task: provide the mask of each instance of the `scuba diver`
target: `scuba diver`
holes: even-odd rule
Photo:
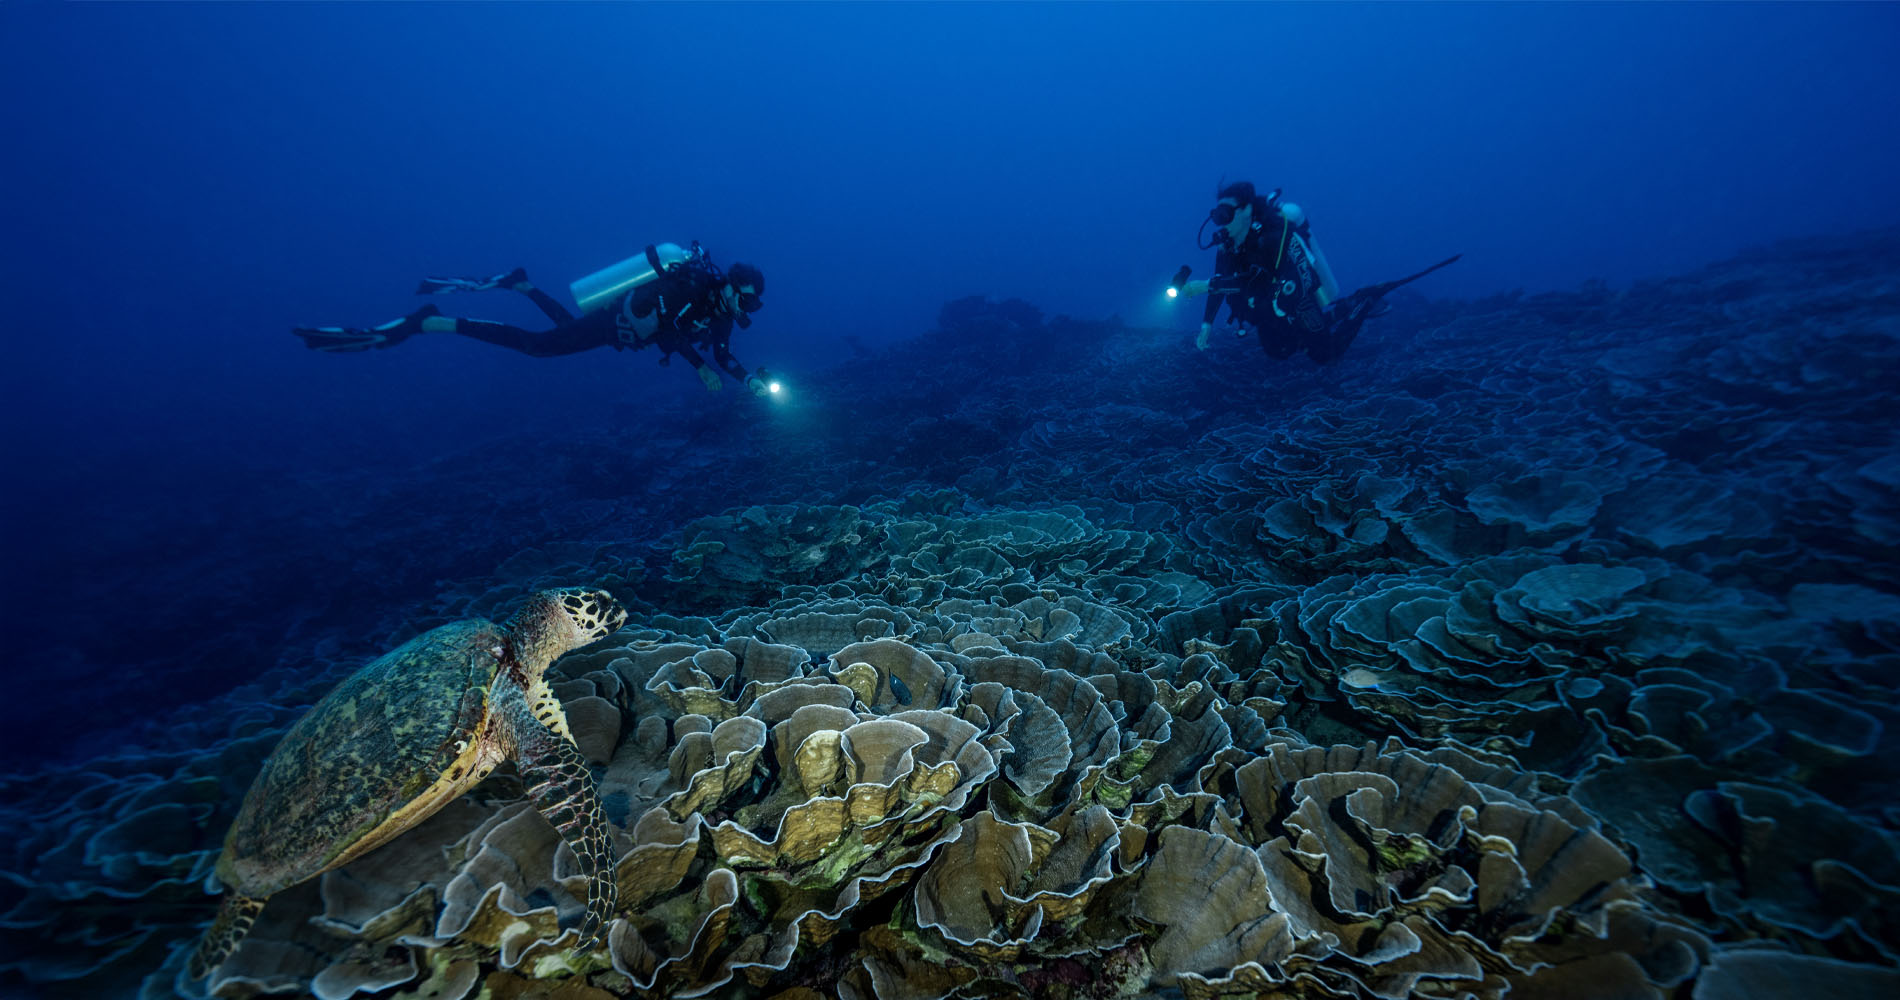
[[[1219,245],[1212,279],[1190,282],[1186,265],[1176,275],[1173,286],[1186,296],[1209,294],[1195,346],[1205,351],[1221,305],[1226,303],[1236,335],[1243,336],[1251,326],[1263,351],[1278,361],[1302,350],[1319,365],[1337,362],[1368,320],[1390,310],[1382,300],[1390,291],[1460,259],[1457,255],[1405,278],[1360,289],[1342,299],[1329,263],[1312,238],[1308,221],[1297,203],[1281,201],[1279,188],[1262,197],[1251,182],[1240,181],[1224,186],[1202,227],[1203,234],[1210,223],[1216,227],[1214,239],[1201,241],[1202,250]]]
[[[688,250],[667,242],[646,247],[642,253],[569,285],[582,314],[578,318],[546,292],[531,283],[523,269],[487,278],[433,277],[422,279],[417,295],[504,289],[525,295],[556,325],[548,331],[531,331],[500,322],[443,316],[433,303],[393,322],[372,328],[300,327],[292,329],[312,349],[340,354],[392,347],[419,333],[451,332],[540,358],[571,354],[604,346],[636,350],[658,344],[663,366],[677,353],[691,365],[709,392],[721,389],[721,375],[701,356],[700,349],[709,350],[717,367],[762,397],[772,390],[765,370],[750,372],[733,357],[729,343],[733,327],[749,328],[752,314],[762,307],[763,275],[757,267],[739,261],[722,271],[696,241]]]

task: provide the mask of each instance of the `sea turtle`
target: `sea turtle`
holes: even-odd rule
[[[217,915],[189,964],[192,979],[204,978],[230,956],[272,894],[350,862],[416,825],[477,784],[501,761],[514,759],[536,806],[571,846],[589,881],[586,917],[580,929],[580,946],[591,946],[616,908],[616,880],[607,829],[593,779],[542,676],[557,656],[617,631],[628,613],[605,591],[570,588],[537,592],[502,626],[480,618],[456,622],[425,632],[345,679],[297,722],[275,748],[250,788],[225,839],[215,873],[227,890]]]

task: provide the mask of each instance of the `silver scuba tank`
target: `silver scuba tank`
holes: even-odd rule
[[[1289,238],[1300,245],[1315,274],[1317,281],[1314,293],[1322,309],[1330,306],[1338,297],[1338,286],[1326,257],[1315,242],[1308,237],[1303,237],[1295,232]]]
[[[1279,207],[1282,215],[1294,230],[1289,239],[1299,243],[1318,280],[1315,294],[1322,309],[1326,307],[1339,298],[1339,287],[1329,263],[1309,231],[1305,231],[1306,217],[1300,206],[1292,202],[1282,202]],[[1275,197],[1280,192],[1276,188]]]
[[[584,315],[608,306],[629,290],[651,281],[663,268],[689,260],[690,253],[675,243],[658,243],[647,247],[640,253],[570,283],[570,292]]]

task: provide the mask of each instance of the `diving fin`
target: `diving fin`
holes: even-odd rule
[[[484,278],[458,277],[426,277],[422,279],[415,294],[444,294],[458,292],[471,292],[498,289],[513,289],[516,285],[525,284],[528,280],[524,268],[518,267],[509,272]]]
[[[333,353],[349,353],[391,347],[422,331],[422,320],[440,315],[440,310],[431,303],[402,318],[368,329],[339,327],[293,328],[293,334],[302,338],[309,349]]]
[[[1417,273],[1398,279],[1358,289],[1337,304],[1336,313],[1339,317],[1333,325],[1325,363],[1335,361],[1343,354],[1363,328],[1365,322],[1389,312],[1391,307],[1383,301],[1384,296],[1405,285],[1459,260],[1463,254],[1458,254],[1437,263]]]
[[[344,353],[364,351],[383,345],[386,338],[377,332],[365,329],[336,327],[308,328],[299,327],[292,330],[293,334],[304,339],[307,348],[332,353]]]
[[[1432,273],[1462,258],[1462,254],[1458,254],[1437,263],[1421,271],[1406,277],[1358,289],[1348,297],[1349,300],[1360,299],[1375,300],[1402,286]]]

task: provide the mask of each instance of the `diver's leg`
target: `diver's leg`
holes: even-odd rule
[[[1380,295],[1365,295],[1362,290],[1340,302],[1332,312],[1330,328],[1314,340],[1308,351],[1309,357],[1319,364],[1330,364],[1339,360],[1357,337],[1368,320],[1384,314],[1390,308]]]
[[[592,340],[579,344],[559,327],[546,331],[531,331],[500,322],[466,318],[453,320],[452,332],[486,343],[502,347],[535,357],[549,357],[575,353],[600,345]]]
[[[499,289],[511,290],[526,296],[551,320],[557,324],[571,323],[575,318],[563,305],[531,282],[523,268],[518,267],[509,272],[482,278],[458,277],[425,277],[420,283],[416,294],[444,294],[452,292],[468,292]]]
[[[513,290],[526,296],[547,316],[558,325],[571,323],[576,318],[565,307],[546,292],[529,282],[524,276],[520,282],[510,286]]]
[[[1292,324],[1272,319],[1254,324],[1257,340],[1263,351],[1270,357],[1276,360],[1288,359],[1300,349],[1300,341]]]
[[[580,320],[564,323],[546,331],[537,332],[494,321],[440,317],[425,324],[425,328],[434,333],[437,324],[443,324],[443,330],[536,357],[551,357],[577,353],[613,343],[612,315],[607,313],[599,313]]]

